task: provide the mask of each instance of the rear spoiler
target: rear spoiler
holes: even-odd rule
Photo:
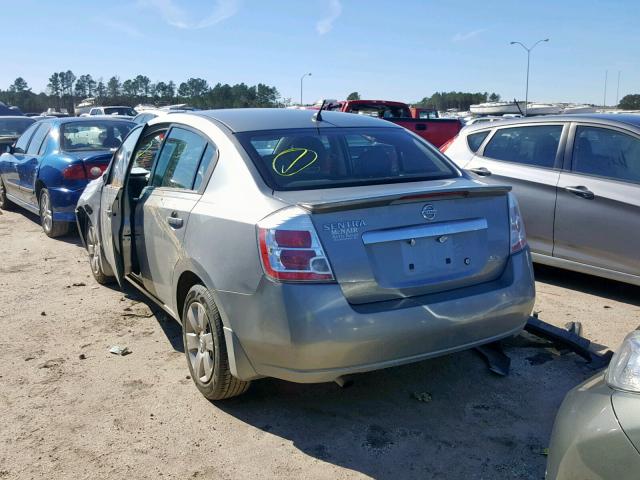
[[[385,206],[393,204],[406,203],[444,199],[480,197],[504,195],[511,191],[511,186],[495,186],[465,187],[452,188],[430,192],[419,191],[413,192],[404,192],[391,195],[379,196],[364,198],[349,199],[325,202],[311,203],[300,202],[296,205],[312,213],[327,213],[360,208]]]

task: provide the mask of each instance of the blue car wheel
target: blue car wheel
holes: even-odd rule
[[[61,236],[67,233],[69,229],[69,224],[66,222],[58,222],[53,220],[53,208],[49,191],[45,188],[43,188],[40,193],[39,200],[39,208],[42,228],[45,234],[50,237],[53,238]]]

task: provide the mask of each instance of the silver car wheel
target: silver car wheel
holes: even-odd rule
[[[40,214],[41,216],[43,229],[47,232],[52,231],[53,221],[53,213],[51,207],[49,196],[47,192],[42,192],[40,200]]]
[[[187,319],[184,326],[185,330],[186,346],[194,375],[202,383],[207,383],[211,378],[214,368],[214,345],[210,322],[203,305],[196,300],[188,306]]]
[[[96,227],[90,226],[87,233],[87,249],[89,254],[89,258],[90,264],[92,271],[95,275],[100,275],[102,272],[101,266],[100,247],[95,228]]]

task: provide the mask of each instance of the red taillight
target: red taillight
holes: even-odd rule
[[[308,269],[310,262],[316,255],[313,250],[281,250],[280,255],[280,261],[285,268],[289,270],[301,270]]]
[[[87,176],[83,165],[79,163],[73,164],[67,167],[62,171],[62,175],[64,179],[69,180],[86,180]]]
[[[308,214],[297,207],[291,207],[277,212],[258,223],[258,240],[261,258],[265,273],[270,278],[281,281],[334,281],[332,270]]]
[[[103,162],[97,163],[85,162],[85,167],[87,174],[88,178],[91,180],[95,179],[101,176],[107,168],[108,164]]]
[[[311,248],[311,235],[309,231],[289,230],[275,230],[275,241],[282,247],[305,248]]]
[[[456,136],[447,141],[442,145],[440,146],[439,150],[443,153],[447,152],[446,151],[456,139],[457,138],[457,134]]]

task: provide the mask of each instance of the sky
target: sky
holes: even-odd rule
[[[76,76],[89,73],[96,79],[118,75],[122,81],[141,73],[155,82],[172,80],[179,84],[190,77],[202,77],[212,85],[219,83],[264,83],[277,87],[282,97],[300,101],[300,77],[307,72],[313,75],[304,78],[304,103],[323,98],[344,99],[351,91],[358,91],[362,98],[415,102],[438,91],[497,92],[504,99],[524,99],[527,55],[525,50],[509,41],[519,41],[528,46],[545,37],[550,41],[539,45],[531,52],[529,99],[540,102],[580,102],[603,104],[605,71],[608,71],[607,105],[615,104],[618,72],[620,76],[619,97],[640,91],[640,7],[637,0],[492,1],[394,0],[85,0],[0,0],[0,40],[3,52],[0,70],[0,88],[5,89],[20,75],[36,93],[45,89],[52,72],[72,69]]]

